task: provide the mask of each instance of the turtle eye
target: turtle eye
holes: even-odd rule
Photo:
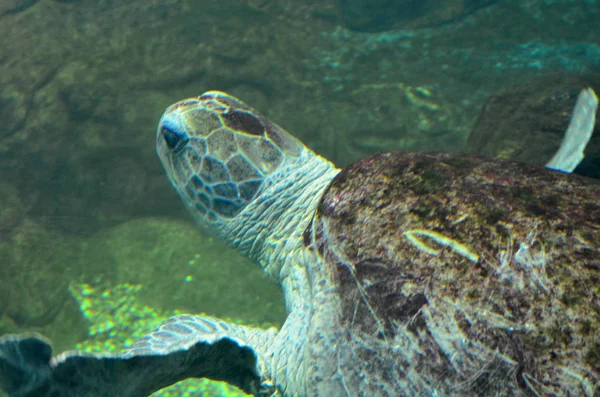
[[[186,134],[178,133],[164,126],[161,131],[165,143],[170,150],[177,151],[182,149],[187,143],[189,139]]]

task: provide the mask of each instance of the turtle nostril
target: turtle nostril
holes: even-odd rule
[[[184,147],[188,140],[187,136],[183,135],[184,134],[177,133],[168,128],[162,127],[161,133],[165,142],[167,146],[170,150],[178,150]]]

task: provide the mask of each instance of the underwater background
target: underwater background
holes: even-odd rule
[[[281,292],[255,265],[205,234],[194,225],[171,186],[154,152],[156,124],[165,108],[173,102],[214,89],[227,91],[248,103],[341,167],[369,153],[390,149],[464,151],[544,164],[558,147],[580,89],[590,86],[600,91],[600,1],[596,0],[87,0],[0,0],[0,334],[37,331],[51,339],[56,352],[75,348],[88,351],[118,351],[175,313],[204,313],[255,326],[280,326],[286,317]],[[203,389],[205,396],[243,395],[231,387],[213,382],[193,380],[178,384],[155,395],[186,396]],[[600,132],[597,127],[578,173],[600,178]]]

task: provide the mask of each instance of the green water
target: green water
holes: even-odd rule
[[[414,2],[408,1],[224,0],[7,0],[0,3],[0,335],[37,331],[51,339],[56,353],[75,348],[90,352],[117,352],[175,313],[204,313],[259,327],[280,326],[286,318],[282,293],[255,265],[201,231],[193,224],[167,179],[155,155],[156,124],[169,104],[214,88],[233,93],[283,126],[313,149],[342,166],[370,153],[388,149],[413,150],[478,151],[467,144],[472,130],[491,124],[486,154],[512,156],[524,151],[520,134],[541,134],[528,142],[548,143],[550,153],[563,132],[577,92],[586,84],[599,88],[600,49],[597,25],[600,14],[598,1],[569,0]],[[158,394],[184,396],[202,390],[205,396],[237,395],[231,387],[205,381],[186,381]],[[592,159],[589,172],[600,175],[600,139],[597,131],[586,159]],[[536,149],[530,161],[544,163]]]

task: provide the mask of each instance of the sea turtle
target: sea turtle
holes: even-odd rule
[[[156,137],[157,151],[172,183],[197,221],[259,264],[282,287],[289,316],[280,330],[259,330],[206,317],[183,315],[169,320],[122,354],[96,355],[68,352],[52,358],[50,344],[39,335],[5,336],[0,342],[0,385],[12,396],[142,396],[188,377],[204,377],[226,381],[253,395],[314,397],[361,396],[600,396],[600,182],[536,166],[463,154],[384,152],[364,158],[341,171],[243,102],[225,93],[213,91],[170,105],[160,121]],[[593,125],[596,100],[591,91],[583,92],[567,137]],[[569,170],[580,156],[581,146],[566,144],[550,165]]]

